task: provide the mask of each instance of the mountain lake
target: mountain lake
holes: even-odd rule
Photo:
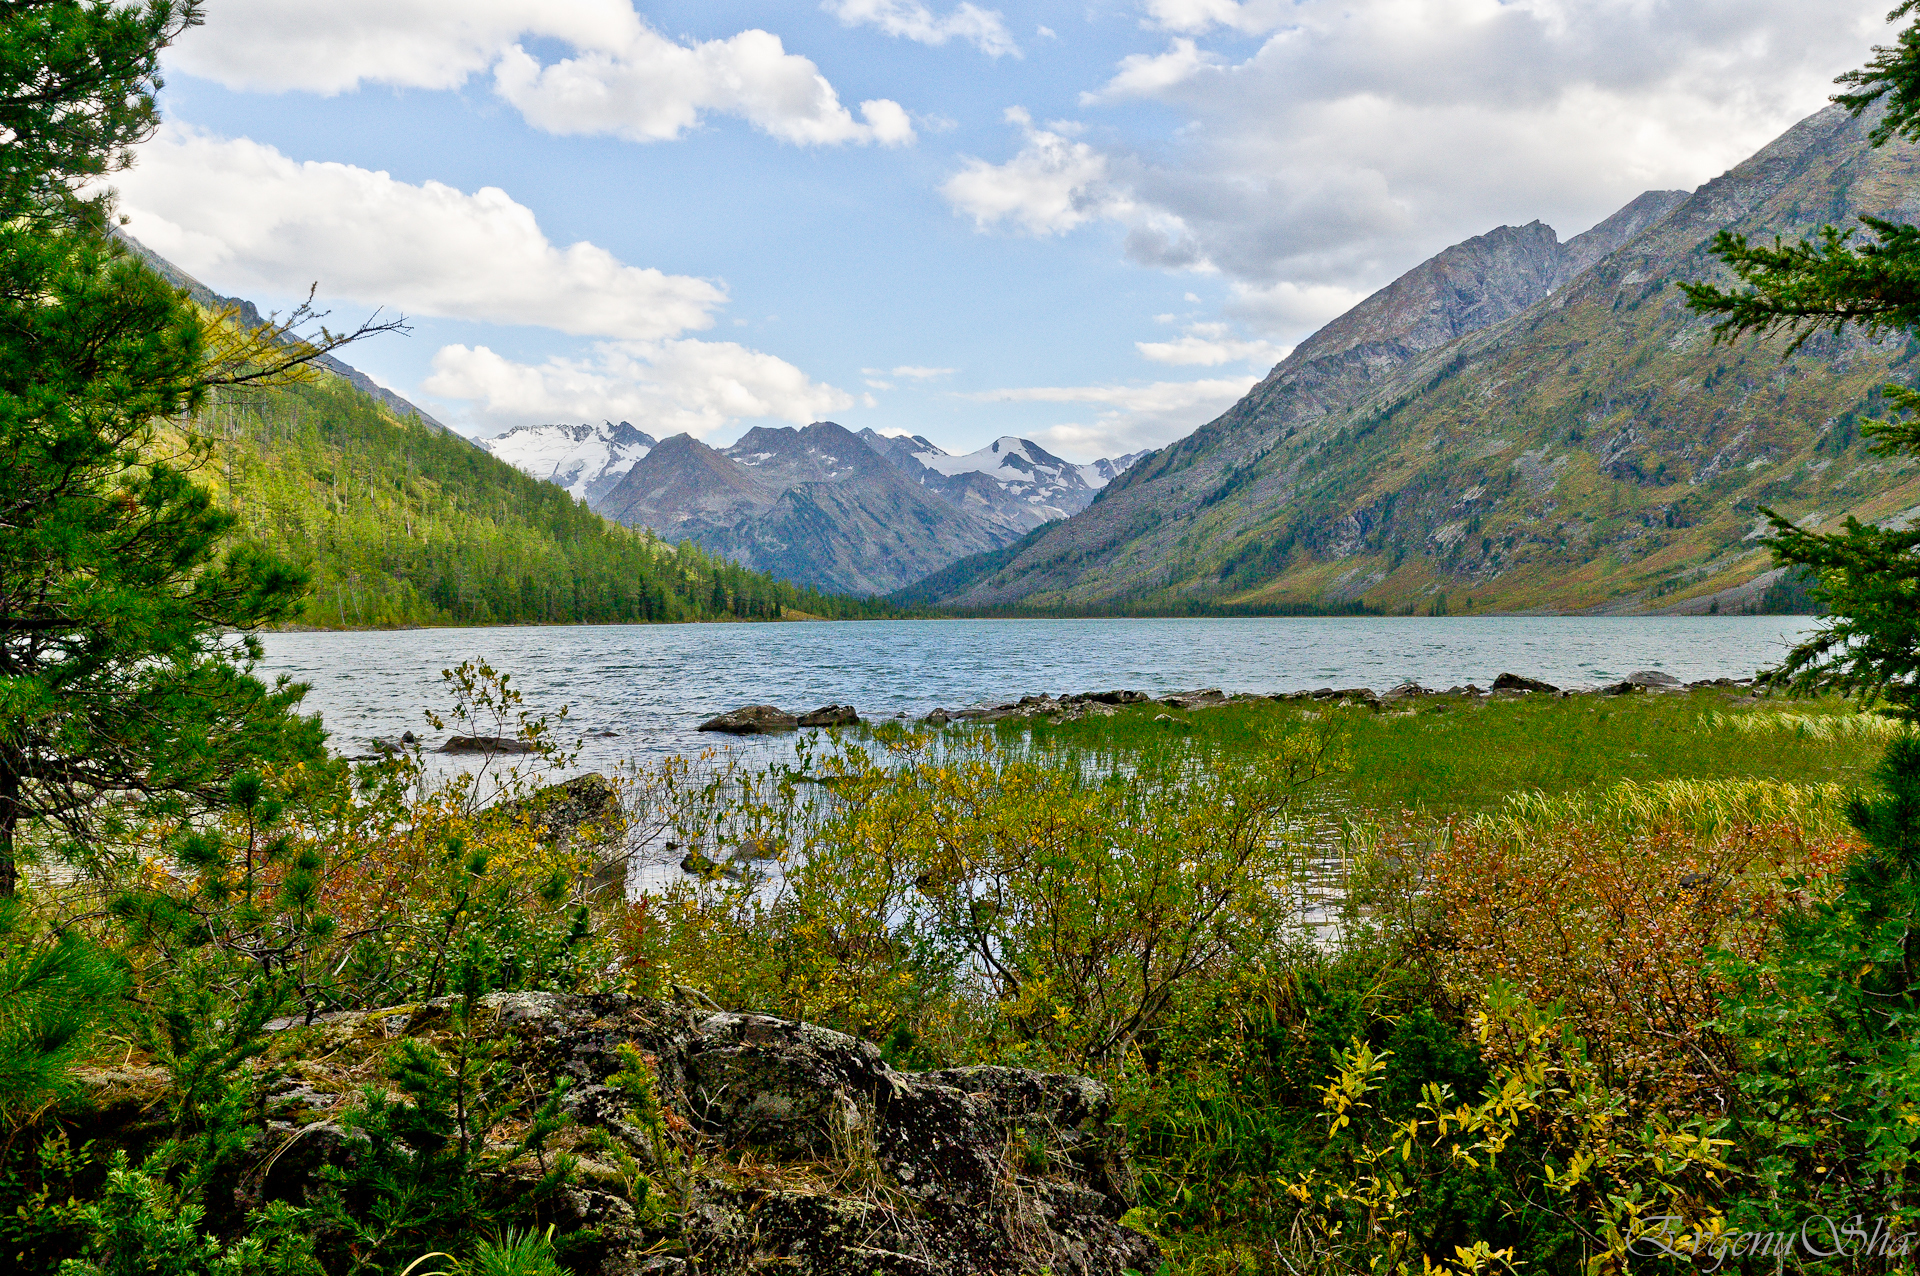
[[[1539,678],[1563,687],[1604,684],[1639,670],[1660,670],[1683,680],[1751,676],[1815,623],[1798,616],[1624,617],[1492,616],[1488,617],[1009,620],[946,620],[416,629],[400,631],[265,634],[264,676],[286,675],[311,686],[305,709],[322,714],[337,752],[365,754],[372,739],[411,731],[433,742],[424,714],[447,706],[439,672],[472,657],[510,675],[533,713],[571,709],[561,740],[581,739],[580,770],[606,770],[626,758],[643,762],[733,741],[695,729],[707,717],[747,704],[769,703],[797,713],[834,703],[854,705],[864,718],[918,717],[933,709],[1005,702],[1030,694],[1137,688],[1155,694],[1204,688],[1257,693],[1366,686],[1381,691],[1411,678],[1432,689],[1475,682],[1484,689],[1501,671]]]

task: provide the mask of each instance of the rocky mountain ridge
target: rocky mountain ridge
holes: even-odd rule
[[[805,427],[757,427],[726,448],[714,448],[683,434],[629,452],[625,470],[586,498],[596,511],[627,526],[650,528],[667,539],[691,539],[710,551],[797,582],[839,592],[890,593],[956,560],[1010,544],[1037,527],[1081,509],[1132,457],[1081,465],[1062,460],[1027,440],[1004,437],[973,454],[952,457],[923,438],[851,432],[834,422],[817,422]],[[586,447],[554,433],[568,427],[537,427],[556,446]],[[531,473],[549,464],[550,447],[522,466]]]
[[[916,482],[987,521],[1023,534],[1045,523],[1065,518],[1086,507],[1101,488],[1145,453],[1141,452],[1080,465],[1058,457],[1029,440],[1006,435],[968,454],[951,455],[922,436],[888,436],[866,428],[857,436]]]
[[[1792,237],[1863,211],[1912,222],[1920,212],[1920,151],[1898,142],[1875,150],[1865,140],[1873,124],[1833,107],[1804,121],[1757,155],[1694,192],[1650,192],[1566,245],[1542,224],[1500,228],[1442,252],[1321,329],[1223,416],[1132,467],[1083,512],[1038,534],[1015,555],[946,568],[941,603],[962,608],[1061,611],[1248,609],[1356,603],[1397,611],[1741,609],[1754,605],[1769,579],[1762,506],[1815,520],[1897,517],[1920,502],[1914,466],[1869,455],[1857,423],[1878,411],[1880,384],[1912,381],[1910,342],[1820,337],[1783,362],[1780,344],[1714,345],[1708,322],[1688,310],[1674,282],[1716,275],[1708,244],[1719,229]]]

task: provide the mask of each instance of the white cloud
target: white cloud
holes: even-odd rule
[[[998,166],[977,158],[965,158],[963,168],[942,184],[940,192],[957,211],[970,215],[981,230],[1007,221],[1036,236],[1060,233],[1100,217],[1121,215],[1128,202],[1109,187],[1107,158],[1087,143],[1071,141],[1057,129],[1036,127],[1027,111],[1015,106],[1004,113],[1007,121],[1022,129],[1023,148],[1010,160]]]
[[[206,25],[169,52],[169,66],[237,89],[265,92],[296,90],[334,94],[369,84],[452,90],[491,68],[496,89],[536,127],[559,134],[607,133],[642,142],[678,137],[708,113],[739,116],[778,139],[799,144],[911,143],[914,134],[906,110],[887,98],[862,102],[857,121],[810,59],[787,52],[778,36],[757,28],[720,40],[684,43],[658,33],[624,0],[404,0],[210,0]],[[556,41],[572,48],[575,55],[544,65],[524,47],[527,39]]]
[[[578,335],[655,339],[709,326],[727,294],[714,282],[626,265],[588,241],[560,248],[544,236],[532,212],[493,186],[469,194],[434,181],[416,185],[348,164],[295,161],[266,145],[169,124],[140,149],[138,165],[115,179],[131,233],[165,257],[227,292],[300,295],[317,279],[322,296],[432,315],[542,326]]]
[[[435,354],[432,374],[421,387],[431,395],[470,404],[469,415],[489,434],[521,424],[578,419],[625,419],[659,438],[683,432],[704,438],[739,420],[773,418],[804,425],[855,405],[855,397],[831,385],[816,382],[787,361],[733,343],[680,339],[655,342],[598,342],[585,358],[553,357],[540,364],[519,363],[483,346],[447,345]]]
[[[1249,362],[1269,366],[1285,358],[1291,349],[1263,340],[1243,340],[1230,335],[1229,325],[1222,323],[1187,324],[1182,335],[1170,342],[1135,342],[1136,350],[1147,360],[1168,365],[1213,367],[1236,362]]]
[[[207,0],[205,25],[170,47],[166,59],[173,68],[241,90],[261,92],[305,91],[336,95],[369,83],[411,88],[454,89],[489,66],[522,35],[557,39],[582,48],[609,48],[630,39],[641,23],[628,0],[463,0],[455,6],[438,0],[221,0]]]
[[[1201,34],[1219,26],[1249,34],[1260,33],[1274,29],[1284,21],[1285,8],[1279,0],[1147,0],[1143,6],[1149,15],[1145,24],[1171,31]]]
[[[996,58],[1005,55],[1020,56],[1020,52],[1004,24],[1003,15],[996,10],[986,10],[965,2],[944,17],[937,17],[923,0],[825,0],[822,7],[849,26],[862,24],[876,26],[887,34],[938,47],[955,38],[966,40],[985,53]]]
[[[998,166],[975,160],[948,187],[949,202],[978,221],[1051,234],[1103,218],[1126,228],[1125,255],[1159,269],[1219,272],[1235,290],[1226,312],[1284,345],[1327,318],[1442,248],[1500,225],[1543,219],[1568,238],[1650,188],[1692,188],[1745,157],[1826,102],[1834,74],[1860,63],[1870,43],[1887,38],[1880,0],[1829,0],[1815,22],[1799,0],[1139,0],[1144,27],[1175,37],[1163,52],[1129,54],[1084,105],[1148,98],[1179,112],[1181,125],[1153,143],[1130,142],[1124,117],[1093,149],[1035,129],[1015,159]],[[1224,55],[1249,35],[1260,39],[1256,52]],[[1209,49],[1208,32],[1228,35],[1229,43]]]
[[[431,315],[543,326],[572,334],[650,340],[712,325],[712,311],[727,301],[723,287],[709,280],[629,266],[595,244],[553,245],[530,210],[491,185],[470,194],[438,182],[410,183],[344,163],[301,163],[257,142],[168,125],[140,150],[138,165],[115,179],[132,234],[159,254],[228,293],[303,294],[317,279],[323,296]]]
[[[1260,380],[1259,376],[1123,386],[1023,387],[973,393],[961,397],[984,402],[1030,402],[1093,405],[1097,410],[1092,420],[1059,424],[1024,433],[1062,455],[1091,459],[1159,446],[1181,437],[1223,413]]]
[[[1103,101],[1156,95],[1187,81],[1203,70],[1220,67],[1225,62],[1216,55],[1198,49],[1193,39],[1182,37],[1174,40],[1167,51],[1158,55],[1134,54],[1122,59],[1114,76],[1098,92],[1082,92],[1080,99],[1082,105],[1093,105]]]
[[[892,376],[916,380],[929,380],[951,375],[956,370],[952,368],[905,365],[895,367],[890,371]]]
[[[641,26],[623,46],[584,52],[545,66],[518,44],[506,50],[494,68],[495,89],[536,127],[555,134],[609,134],[635,141],[667,140],[693,127],[706,110],[738,115],[778,139],[798,144],[864,143],[905,144],[915,140],[909,116],[898,103],[881,98],[860,104],[865,123],[857,122],[810,60],[786,52],[779,37],[759,29],[686,47]]]
[[[1367,290],[1332,284],[1299,285],[1287,280],[1263,286],[1237,283],[1223,309],[1228,315],[1264,332],[1307,332],[1315,329],[1358,304],[1369,294]],[[1188,300],[1199,300],[1190,294]]]

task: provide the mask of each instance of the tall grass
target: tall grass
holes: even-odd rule
[[[1318,799],[1333,813],[1413,810],[1438,818],[1492,811],[1516,793],[1565,794],[1602,789],[1624,781],[1646,786],[1677,780],[1766,780],[1797,784],[1851,784],[1862,778],[1894,725],[1834,700],[1796,702],[1791,713],[1770,704],[1735,707],[1724,691],[1702,691],[1685,695],[1420,701],[1378,711],[1287,702],[1255,701],[1186,713],[1156,705],[1126,706],[1114,715],[1060,723],[1008,721],[993,728],[1005,748],[1046,747],[1104,759],[1155,759],[1187,751],[1234,753],[1258,749],[1264,737],[1311,720],[1337,730],[1346,740],[1352,766],[1322,782]]]

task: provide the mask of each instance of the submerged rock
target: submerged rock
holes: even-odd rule
[[[780,732],[798,729],[800,720],[775,706],[762,704],[746,706],[714,717],[700,724],[698,730],[742,735]]]

